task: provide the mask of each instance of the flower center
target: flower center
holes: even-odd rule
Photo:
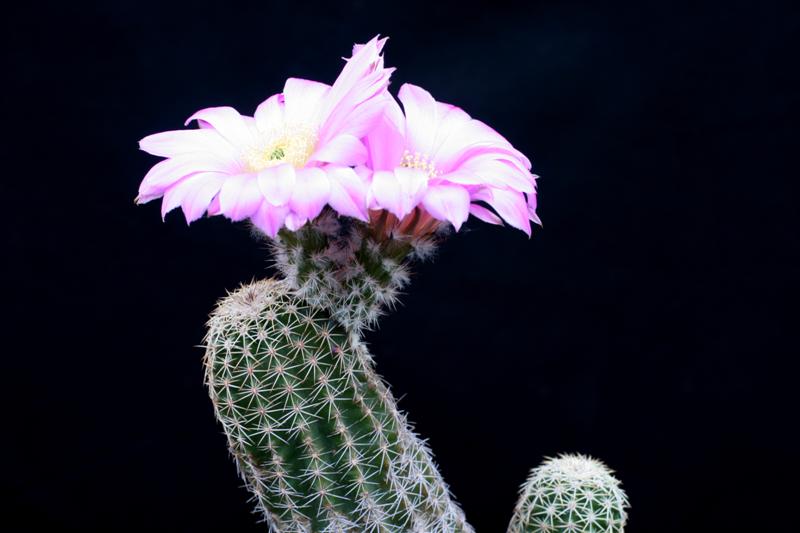
[[[316,131],[310,127],[297,125],[295,126],[288,126],[279,131],[266,133],[262,137],[259,143],[246,149],[243,153],[243,160],[244,166],[248,172],[258,172],[266,168],[288,163],[297,168],[302,168],[306,163],[314,151],[318,138]]]
[[[402,167],[421,170],[427,174],[429,179],[433,178],[441,174],[443,172],[436,168],[435,162],[429,160],[428,154],[421,154],[418,152],[411,153],[409,150],[405,150],[401,162]]]

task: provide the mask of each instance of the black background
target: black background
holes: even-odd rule
[[[608,4],[596,2],[332,2],[328,4],[198,1],[182,4],[146,2],[27,4],[3,8],[3,177],[5,301],[2,366],[3,414],[3,502],[12,510],[1,518],[15,530],[74,530],[263,531],[238,479],[202,383],[201,348],[205,320],[216,299],[245,280],[268,275],[266,251],[240,226],[215,217],[187,226],[178,211],[161,221],[157,202],[138,208],[132,203],[140,180],[157,159],[137,150],[139,137],[175,128],[200,107],[231,105],[248,115],[290,75],[332,83],[352,43],[388,34],[386,63],[397,67],[392,89],[410,81],[492,125],[532,159],[539,179],[541,227],[529,241],[520,231],[473,222],[443,245],[435,262],[419,265],[402,306],[367,337],[379,367],[432,447],[456,497],[479,532],[504,531],[525,473],[545,456],[568,450],[596,455],[616,470],[632,502],[628,532],[787,531],[796,526],[796,369],[794,343],[798,289],[797,181],[795,120],[798,16],[788,5],[737,2]]]

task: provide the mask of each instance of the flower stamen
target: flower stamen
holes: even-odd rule
[[[418,152],[411,153],[409,150],[405,150],[400,165],[402,167],[421,170],[427,174],[429,179],[430,179],[442,174],[442,171],[436,168],[435,162],[430,160],[428,154],[421,154]]]
[[[305,165],[315,149],[318,139],[317,131],[307,126],[288,126],[280,130],[264,133],[258,143],[245,149],[242,155],[243,165],[246,171],[255,173],[267,168],[286,163],[292,164],[296,168],[301,168]]]

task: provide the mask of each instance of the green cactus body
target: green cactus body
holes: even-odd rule
[[[508,530],[509,533],[622,533],[628,516],[625,510],[628,505],[627,498],[609,469],[601,462],[585,456],[565,454],[548,460],[533,470],[523,487]]]
[[[250,489],[273,532],[451,532],[472,531],[448,491],[424,443],[413,434],[388,389],[374,371],[371,359],[363,344],[324,309],[299,298],[286,281],[265,280],[246,285],[220,301],[209,322],[205,355],[206,381],[217,417],[223,426],[240,473]]]

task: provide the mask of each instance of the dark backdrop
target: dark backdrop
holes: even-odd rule
[[[545,456],[568,450],[596,455],[617,471],[632,502],[629,532],[791,530],[797,493],[794,430],[797,420],[793,343],[797,295],[797,138],[794,127],[797,13],[776,4],[739,2],[606,4],[598,2],[366,2],[201,2],[169,2],[26,3],[3,7],[3,179],[5,310],[3,322],[3,497],[12,531],[260,531],[203,388],[200,344],[207,315],[217,298],[253,277],[269,276],[266,253],[242,225],[206,218],[188,228],[178,211],[161,221],[157,202],[139,208],[132,203],[140,180],[157,159],[136,150],[138,138],[177,127],[198,108],[229,104],[248,114],[291,75],[332,82],[353,42],[387,34],[386,63],[398,67],[392,89],[411,81],[494,126],[532,159],[540,181],[540,213],[545,225],[529,240],[520,232],[473,222],[446,243],[433,263],[418,266],[402,306],[367,337],[380,368],[429,442],[454,493],[480,532],[503,532],[526,472]]]

